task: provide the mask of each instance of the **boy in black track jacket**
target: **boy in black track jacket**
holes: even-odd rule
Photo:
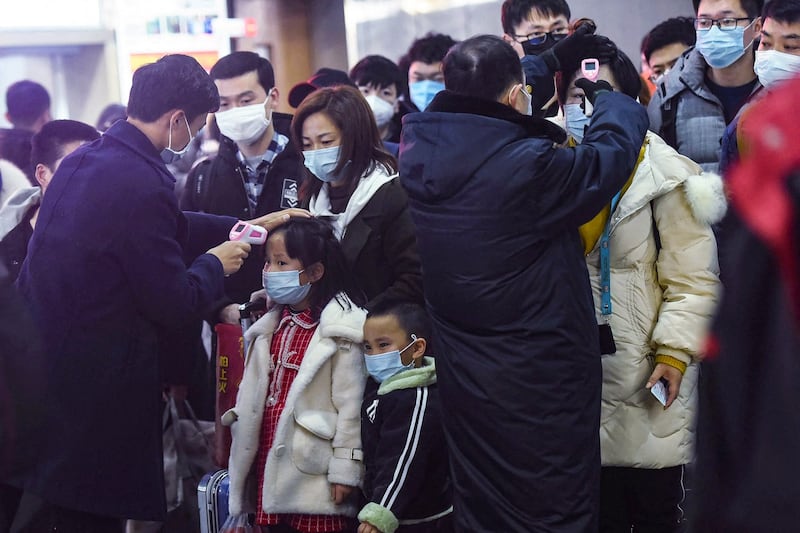
[[[424,356],[429,328],[425,311],[417,304],[385,302],[370,311],[364,326],[364,351],[366,367],[371,377],[367,382],[362,405],[362,442],[366,471],[364,491],[368,502],[357,516],[361,523],[357,533],[420,533],[452,531],[452,503],[447,450],[442,428],[434,359]]]

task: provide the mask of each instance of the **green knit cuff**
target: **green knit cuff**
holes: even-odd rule
[[[399,525],[399,521],[390,510],[371,501],[362,509],[358,515],[359,522],[367,522],[377,528],[383,533],[394,533]]]

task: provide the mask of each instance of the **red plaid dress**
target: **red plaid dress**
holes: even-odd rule
[[[291,386],[296,376],[311,339],[318,325],[309,309],[299,313],[294,313],[286,306],[271,341],[270,352],[272,356],[273,370],[267,395],[267,400],[262,425],[258,457],[258,509],[256,519],[257,525],[269,525],[286,524],[298,531],[305,533],[325,533],[342,531],[352,525],[352,520],[345,516],[337,515],[270,514],[263,512],[260,503],[263,497],[264,474],[268,453],[272,446],[275,432]]]

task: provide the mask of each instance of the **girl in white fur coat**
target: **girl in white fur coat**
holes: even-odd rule
[[[252,326],[246,333],[250,345],[235,407],[223,415],[223,423],[230,425],[233,438],[230,457],[230,515],[255,511],[258,525],[270,525],[270,531],[335,532],[350,529],[357,511],[356,490],[362,482],[363,472],[360,433],[360,406],[366,378],[361,346],[365,312],[358,306],[364,303],[363,297],[356,289],[338,242],[329,226],[317,219],[293,219],[270,234],[266,244],[267,258],[264,270],[264,285],[269,298],[279,304]]]

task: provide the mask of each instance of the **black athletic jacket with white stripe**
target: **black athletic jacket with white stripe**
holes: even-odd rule
[[[384,533],[392,533],[404,525],[432,523],[452,512],[452,502],[447,451],[442,425],[434,359],[425,357],[423,366],[402,372],[379,384],[372,379],[368,379],[362,405],[362,443],[366,473],[364,483],[364,492],[369,503],[359,512],[359,520],[369,522]]]

